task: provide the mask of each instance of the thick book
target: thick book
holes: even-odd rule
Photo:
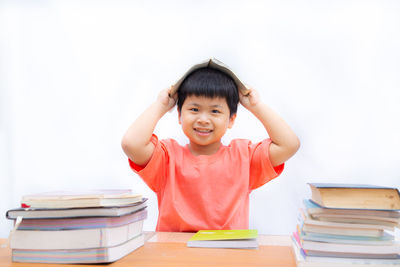
[[[314,241],[302,240],[302,248],[306,250],[314,250],[328,252],[348,253],[373,254],[400,254],[400,244],[396,243],[392,245],[374,245],[352,244],[331,243],[325,242],[318,242]]]
[[[147,209],[143,209],[123,216],[113,217],[87,217],[67,218],[39,219],[34,219],[22,220],[19,224],[17,230],[43,230],[47,231],[64,230],[88,229],[99,228],[107,228],[123,226],[136,221],[143,220],[147,218]]]
[[[394,227],[397,225],[384,224],[378,223],[380,224],[370,224],[365,222],[359,223],[353,222],[347,223],[349,222],[340,222],[325,220],[321,220],[315,219],[310,216],[302,218],[303,222],[303,224],[312,225],[324,226],[334,228],[346,229],[350,228],[351,229],[355,228],[364,229],[379,229],[391,231],[394,231]]]
[[[328,254],[324,254],[327,256],[312,256],[304,254],[304,252],[295,240],[292,240],[292,247],[295,255],[296,263],[297,267],[354,267],[384,267],[395,266],[400,265],[400,258],[393,254],[393,258],[366,258],[365,255],[359,255],[359,257],[346,257],[346,254],[343,254],[343,257],[333,256]]]
[[[323,207],[309,199],[304,199],[303,204],[308,214],[312,216],[338,216],[336,217],[345,216],[354,216],[356,217],[361,216],[366,218],[395,221],[400,220],[400,212],[395,210],[382,210],[360,209],[354,209],[332,208]]]
[[[364,209],[387,210],[400,210],[400,194],[397,188],[372,185],[356,184],[345,184],[323,183],[309,183],[312,195],[311,200],[323,207],[332,208],[355,209]]]
[[[129,254],[140,247],[144,245],[144,235],[141,234],[121,244],[115,246],[98,248],[82,249],[72,249],[64,250],[50,249],[46,250],[30,249],[12,249],[12,261],[17,262],[42,263],[63,264],[83,264],[106,263],[114,262]]]
[[[391,227],[398,227],[400,224],[400,212],[396,211],[370,210],[339,209],[325,208],[319,206],[310,200],[305,198],[303,201],[304,206],[304,210],[300,209],[301,212],[306,214],[313,219],[321,221],[326,221],[343,223],[347,223],[379,225],[385,225]]]
[[[257,241],[258,231],[251,229],[250,230],[244,229],[238,230],[200,230],[189,239],[187,243],[187,247],[198,247],[221,248],[246,248],[244,249],[257,248],[258,246],[258,239]]]
[[[127,241],[132,238],[141,234],[143,225],[143,219],[129,224],[117,227],[70,230],[56,230],[52,231],[40,230],[16,230],[11,233],[10,238],[10,247],[14,249],[38,249],[42,250],[59,249],[81,249],[107,247],[116,246]]]
[[[303,241],[296,232],[291,235],[292,239],[300,249],[303,256],[305,257],[309,256],[326,257],[330,257],[353,258],[357,258],[380,259],[398,259],[400,255],[396,252],[391,252],[387,253],[379,252],[377,253],[373,252],[369,252],[366,250],[361,252],[359,251],[355,252],[350,250],[342,251],[336,251],[326,250],[319,248],[314,249],[312,248],[306,249],[303,246]],[[331,243],[334,245],[339,245],[341,244]],[[325,242],[321,242],[322,245]],[[363,246],[368,246],[367,244]]]
[[[382,225],[353,224],[338,223],[326,222],[308,219],[303,223],[301,228],[303,232],[309,233],[334,234],[338,235],[355,236],[360,236],[379,237],[383,235],[385,230],[389,230],[394,231],[393,227],[390,227]]]
[[[22,197],[21,204],[21,208],[73,208],[96,207],[118,206],[123,205],[128,205],[142,201],[142,196],[139,194],[134,194],[129,190],[119,190],[92,190],[80,192],[74,191],[56,191],[36,194],[26,195]]]
[[[394,242],[394,236],[389,233],[384,232],[382,236],[378,237],[358,236],[335,235],[327,234],[314,233],[310,232],[306,233],[298,229],[297,234],[300,239],[304,240],[320,242],[337,243],[351,244],[376,245],[392,245]]]
[[[7,211],[6,216],[9,219],[13,219],[14,221],[17,217],[21,217],[24,219],[55,218],[63,218],[84,217],[88,217],[121,216],[132,213],[147,207],[147,198],[143,198],[142,201],[128,205],[122,206],[103,207],[91,208],[69,208],[47,209],[25,208],[12,209]]]
[[[334,234],[338,235],[357,236],[364,236],[377,237],[382,236],[385,230],[390,231],[394,231],[394,226],[390,225],[380,224],[356,223],[347,223],[339,222],[325,221],[314,219],[300,209],[300,213],[298,218],[300,226],[300,229],[304,232],[309,233]]]
[[[307,254],[308,250],[314,251],[318,251],[328,253],[352,253],[366,256],[367,258],[369,254],[374,255],[384,255],[385,258],[388,255],[395,255],[400,254],[400,244],[394,241],[390,244],[366,244],[360,243],[356,244],[348,243],[324,242],[306,240],[299,236],[297,232],[294,232],[292,235],[301,247]]]

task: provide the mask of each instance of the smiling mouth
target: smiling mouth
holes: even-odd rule
[[[209,129],[204,129],[194,128],[195,132],[196,132],[201,135],[207,135],[211,133],[213,131]]]

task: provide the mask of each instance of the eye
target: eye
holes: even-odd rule
[[[211,113],[221,113],[219,110],[215,109],[211,111],[213,112]]]
[[[198,112],[200,110],[197,108],[190,108],[190,110],[194,112]]]

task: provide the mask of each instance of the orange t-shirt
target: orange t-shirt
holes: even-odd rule
[[[153,134],[152,141],[155,147],[152,157],[146,166],[142,167],[129,160],[131,168],[140,175],[147,185],[157,194],[159,214],[156,231],[193,232],[203,229],[247,229],[249,221],[249,193],[254,189],[261,186],[279,175],[283,171],[284,163],[274,168],[269,159],[269,147],[271,140],[267,139],[255,144],[248,140],[240,139],[235,139],[227,146],[222,145],[216,154],[195,156],[190,151],[188,145],[182,146],[172,139],[160,140]]]

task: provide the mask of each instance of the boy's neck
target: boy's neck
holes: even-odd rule
[[[222,144],[221,142],[218,142],[211,144],[205,146],[196,144],[192,142],[190,142],[189,147],[190,152],[195,156],[204,155],[210,155],[214,154],[218,152]]]

